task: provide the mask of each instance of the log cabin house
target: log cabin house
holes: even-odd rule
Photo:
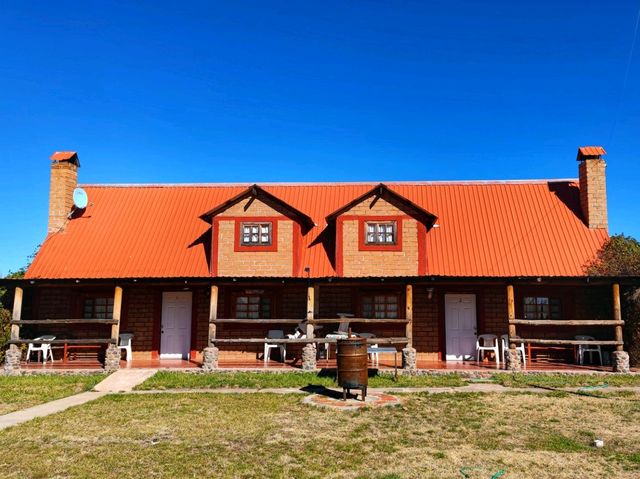
[[[605,352],[624,355],[618,283],[611,279],[587,277],[585,267],[608,238],[604,148],[583,146],[577,153],[579,178],[513,181],[252,184],[82,184],[90,202],[82,210],[73,205],[80,161],[76,152],[57,152],[52,156],[48,233],[24,279],[5,283],[15,290],[11,345],[5,368],[25,367],[18,346],[46,333],[53,335],[54,358],[68,360],[94,351],[111,368],[118,368],[119,352],[114,345],[122,331],[133,333],[133,364],[171,359],[203,363],[206,368],[259,363],[269,329],[292,333],[301,322],[298,337],[268,340],[287,344],[287,364],[312,369],[323,364],[319,356],[330,334],[348,321],[351,331],[373,335],[368,342],[396,346],[406,368],[456,365],[475,361],[477,334],[509,334],[508,367],[520,368],[516,347],[523,343],[533,348],[533,361],[572,361],[576,334],[592,335]]]

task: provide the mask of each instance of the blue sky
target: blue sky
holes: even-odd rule
[[[21,266],[46,234],[50,153],[56,150],[78,150],[81,161],[81,183],[504,179],[577,177],[576,149],[580,145],[602,145],[607,148],[610,230],[640,237],[637,209],[640,199],[640,44],[626,70],[640,1],[349,1],[299,2],[289,1],[179,2],[27,2],[7,0],[0,7],[0,149],[3,163],[0,196],[3,212],[0,230],[0,275]]]

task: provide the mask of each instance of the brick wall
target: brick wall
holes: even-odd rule
[[[56,232],[66,225],[68,216],[73,206],[73,191],[77,185],[77,165],[72,162],[66,161],[53,162],[51,166],[48,225],[48,233]]]
[[[342,258],[343,276],[348,277],[383,276],[389,277],[396,276],[414,276],[418,274],[418,222],[412,218],[404,218],[402,222],[402,251],[359,251],[359,232],[360,224],[357,218],[349,218],[349,216],[406,216],[405,212],[380,197],[376,202],[366,200],[350,209],[341,216],[342,225]]]
[[[608,228],[608,222],[606,184],[606,177],[605,173],[606,165],[605,161],[601,159],[590,159],[581,161],[579,168],[580,196],[580,201],[585,221],[589,228]]]
[[[130,332],[134,334],[132,342],[134,359],[151,359],[153,348],[154,321],[160,318],[161,310],[158,310],[161,306],[159,295],[161,294],[159,290],[154,287],[128,287],[124,289],[124,300],[123,323],[121,327],[121,332]]]
[[[217,275],[222,277],[237,276],[248,277],[259,276],[286,277],[292,275],[293,267],[293,246],[294,222],[286,217],[279,211],[257,199],[251,201],[247,199],[233,206],[217,217],[218,232],[214,232],[217,239]],[[277,251],[235,251],[235,247],[240,239],[236,237],[236,226],[235,217],[261,217],[259,216],[279,217],[283,219],[277,221]]]
[[[431,299],[428,298],[428,293],[425,286],[421,285],[413,287],[413,345],[417,352],[418,360],[435,361],[440,360],[440,306],[440,293],[436,290],[433,294]]]

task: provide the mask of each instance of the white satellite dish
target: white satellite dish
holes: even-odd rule
[[[78,209],[83,209],[87,207],[88,203],[88,198],[87,194],[84,189],[79,187],[74,189],[73,194],[73,198],[74,206]]]

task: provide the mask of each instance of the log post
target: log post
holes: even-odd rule
[[[19,287],[15,288],[12,316],[12,321],[20,321],[21,319],[23,296],[23,289]],[[10,340],[16,340],[20,339],[20,325],[16,324],[11,325]]]
[[[211,285],[210,296],[209,326],[208,331],[208,346],[212,347],[216,338],[217,330],[216,331],[217,326],[215,322],[217,320],[218,298],[218,285]]]
[[[316,290],[314,286],[309,285],[307,289],[307,311],[306,318],[307,322],[306,329],[306,339],[314,339],[314,324],[310,321],[314,319],[317,306],[316,299]],[[302,366],[303,370],[315,370],[317,365],[316,359],[317,355],[317,351],[315,343],[308,343],[303,347],[302,354]]]
[[[511,322],[515,319],[515,308],[514,289],[513,285],[508,285],[507,288],[508,321],[509,321],[508,329],[509,343],[509,348],[515,350],[516,348],[516,344],[513,338],[516,337],[516,325]]]
[[[413,289],[411,284],[406,284],[406,293],[405,314],[407,322],[406,327],[407,347],[412,349],[413,345]]]
[[[621,307],[620,292],[620,287],[618,283],[614,283],[612,287],[613,301],[613,308],[614,320],[618,321],[622,321]],[[623,340],[623,330],[621,324],[617,324],[615,327],[615,340],[622,342]],[[616,345],[616,351],[623,351],[623,346],[623,344]]]
[[[313,320],[315,316],[315,290],[314,286],[308,286],[307,291],[307,309],[306,320],[309,321]],[[306,329],[306,334],[307,338],[314,338],[314,326],[311,322],[307,322]]]
[[[111,339],[115,341],[117,346],[119,339],[120,326],[122,303],[122,299],[123,291],[121,287],[117,286],[116,285],[114,293],[113,316],[113,320],[116,321],[112,326],[111,335]]]

